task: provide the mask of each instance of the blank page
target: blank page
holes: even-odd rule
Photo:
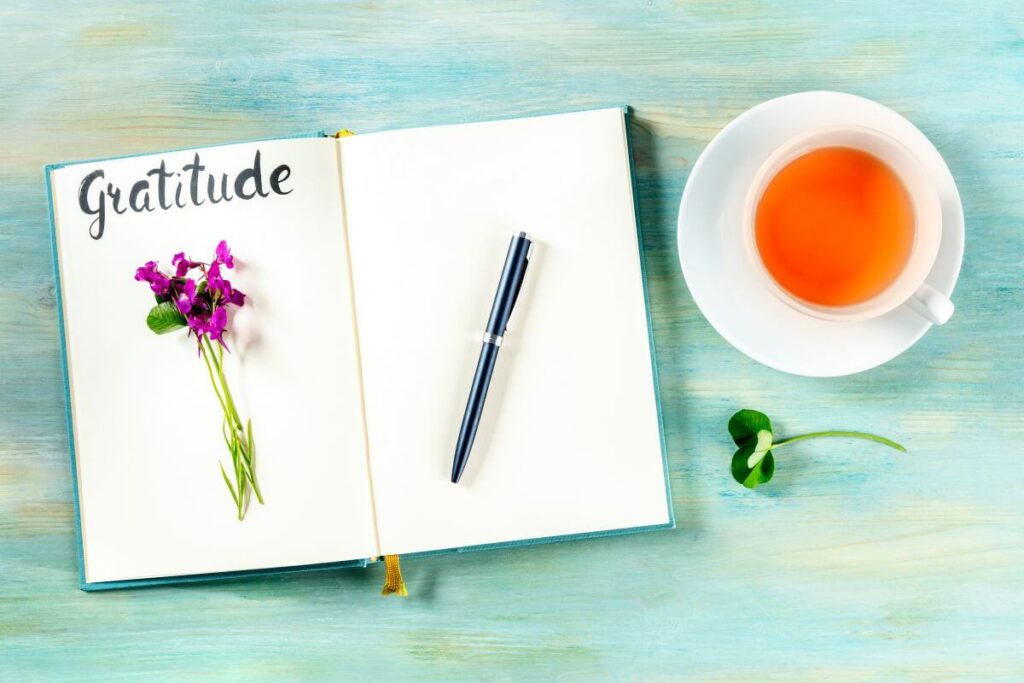
[[[367,467],[336,148],[332,140],[310,138],[252,143],[67,166],[52,175],[69,366],[86,579],[93,582],[265,568],[366,558],[377,554]],[[145,284],[132,280],[136,267],[153,258],[169,269],[172,254],[181,251],[208,262],[219,239],[226,239],[236,255],[237,268],[224,274],[249,297],[232,321],[225,364],[241,415],[252,419],[257,451],[257,473],[266,505],[251,504],[245,521],[236,521],[234,505],[218,470],[217,461],[231,464],[221,433],[221,412],[195,343],[181,331],[158,337],[146,327],[146,316],[155,299]],[[231,175],[251,165],[260,149],[264,181],[278,164],[290,165],[285,194],[182,208],[115,214],[108,196],[105,232],[99,240],[89,236],[90,216],[78,206],[79,185],[89,172],[104,169],[100,190],[109,182],[127,191],[162,161],[175,174],[198,153],[208,173]],[[183,175],[188,196],[188,173],[170,179],[168,198]],[[206,177],[198,186],[205,197]]]
[[[403,553],[664,524],[670,522],[623,111],[610,109],[563,115],[360,135],[340,140],[374,490],[382,552]],[[453,451],[480,348],[481,337],[512,233],[529,231],[537,245],[517,311],[501,351],[476,443],[460,485],[450,483]]]

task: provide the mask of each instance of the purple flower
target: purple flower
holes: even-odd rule
[[[172,265],[176,265],[176,277],[181,278],[183,277],[193,268],[203,265],[201,262],[192,261],[186,258],[184,252],[179,252],[172,257]]]
[[[211,293],[219,295],[220,299],[224,302],[240,306],[244,305],[244,294],[233,288],[230,281],[223,278],[220,269],[221,262],[215,259],[207,269],[206,278],[208,289]]]
[[[191,315],[187,317],[188,325],[191,331],[195,332],[197,337],[201,339],[201,337],[206,331],[209,315],[202,312],[201,314]]]
[[[226,330],[227,322],[227,312],[225,307],[221,306],[214,309],[212,313],[205,313],[189,316],[188,321],[189,328],[194,331],[197,337],[197,341],[201,344],[203,334],[208,335],[210,339],[219,343],[227,349],[227,345],[223,340],[223,335]]]
[[[222,341],[222,336],[225,330],[227,323],[227,315],[226,308],[222,307],[216,308],[211,316],[207,325],[207,331],[211,339],[218,342],[226,348],[226,344]]]
[[[151,290],[156,294],[160,296],[166,295],[170,288],[171,283],[169,278],[159,271],[157,263],[153,261],[149,261],[143,266],[137,269],[135,275],[135,280],[149,283]]]
[[[222,240],[217,244],[215,251],[215,258],[228,269],[232,269],[234,266],[234,260],[226,241]]]
[[[175,300],[178,310],[184,315],[188,315],[192,309],[196,299],[196,284],[194,280],[190,279],[186,279],[180,287]]]
[[[220,271],[220,261],[214,260],[209,266],[206,271],[207,282],[211,290],[220,291],[220,290],[224,281]]]
[[[173,277],[161,272],[157,262],[149,261],[135,271],[135,280],[149,284],[157,300],[145,322],[154,333],[161,334],[182,327],[182,318],[190,336],[195,335],[197,356],[203,357],[227,423],[237,426],[249,424],[248,438],[237,428],[224,435],[232,459],[235,476],[233,485],[222,465],[221,472],[237,508],[237,520],[243,520],[250,490],[261,505],[264,501],[253,473],[251,422],[243,423],[232,400],[223,400],[231,395],[221,367],[222,351],[228,349],[224,336],[227,331],[229,306],[243,306],[246,296],[222,276],[222,268],[232,269],[235,261],[225,240],[217,244],[213,260],[208,263],[192,261],[182,251],[172,256]],[[181,317],[168,313],[171,303]],[[212,349],[213,341],[221,345],[216,351]]]
[[[171,260],[176,269],[175,276],[169,277],[160,271],[157,262],[151,261],[136,270],[135,280],[147,282],[162,302],[173,302],[180,313],[185,317],[190,334],[195,334],[200,347],[205,336],[227,348],[223,339],[228,323],[228,306],[243,306],[246,298],[244,293],[233,288],[230,282],[223,277],[222,268],[233,268],[234,260],[226,241],[222,240],[216,247],[214,258],[209,264],[188,259],[184,252],[175,253]],[[187,274],[197,267],[201,274],[193,278]]]

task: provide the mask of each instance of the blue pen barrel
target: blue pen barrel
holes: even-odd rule
[[[531,254],[532,241],[527,233],[521,232],[511,238],[485,331],[483,343],[456,445],[451,478],[452,483],[458,483],[466,466],[477,432],[488,390],[504,335],[519,296]]]
[[[498,356],[499,347],[491,343],[483,343],[457,442],[453,462],[451,481],[456,484],[461,477],[464,470],[476,436],[492,375]]]
[[[521,232],[512,238],[498,285],[491,311],[485,331],[489,334],[495,335],[500,337],[504,335],[508,321],[516,304],[522,285],[529,258],[529,250],[532,244],[526,233]]]

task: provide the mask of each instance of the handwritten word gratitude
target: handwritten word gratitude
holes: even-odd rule
[[[116,214],[123,214],[129,211],[140,213],[217,203],[268,197],[272,193],[285,196],[293,191],[284,187],[291,174],[291,168],[286,164],[277,165],[265,180],[261,166],[261,152],[257,149],[252,165],[241,170],[236,174],[208,172],[198,153],[178,171],[169,171],[163,159],[158,165],[145,173],[145,177],[135,182],[126,190],[110,182],[103,185],[105,174],[103,169],[96,169],[85,176],[79,187],[78,198],[79,206],[84,213],[94,217],[89,226],[89,235],[96,240],[102,239],[106,228],[108,208]]]

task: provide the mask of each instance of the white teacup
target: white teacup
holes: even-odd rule
[[[934,324],[941,325],[951,318],[954,306],[948,298],[925,282],[938,254],[942,230],[942,212],[937,191],[926,169],[913,153],[897,140],[879,131],[865,127],[848,126],[824,128],[790,139],[769,156],[756,174],[747,196],[744,214],[744,240],[750,261],[765,286],[788,305],[804,313],[822,319],[840,321],[857,321],[875,318],[904,305]],[[757,248],[754,226],[757,207],[768,184],[781,169],[796,158],[813,150],[825,147],[844,147],[857,149],[872,155],[890,167],[907,190],[914,213],[914,238],[910,254],[902,271],[886,289],[869,300],[846,306],[823,306],[798,298],[780,286],[767,270]]]

